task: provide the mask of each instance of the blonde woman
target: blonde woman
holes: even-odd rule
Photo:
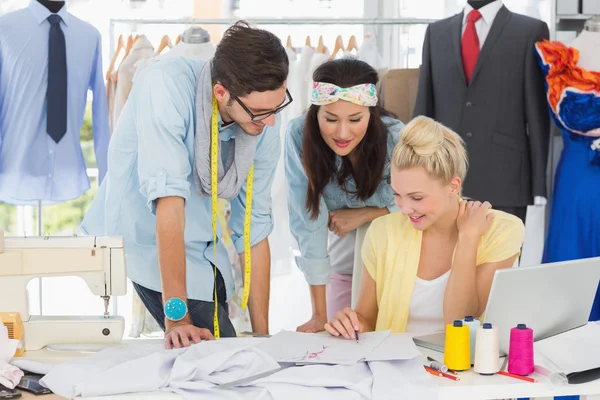
[[[391,185],[397,205],[403,212],[390,214],[373,221],[365,237],[362,254],[364,269],[358,302],[354,310],[349,308],[340,311],[324,326],[331,335],[354,338],[356,329],[360,332],[389,329],[393,332],[431,332],[443,330],[446,324],[469,315],[481,316],[485,309],[495,270],[513,267],[519,255],[524,236],[524,225],[518,217],[493,209],[489,202],[467,201],[461,198],[461,190],[468,168],[468,158],[462,139],[453,131],[427,117],[416,117],[402,130],[400,140],[394,149],[392,159]]]

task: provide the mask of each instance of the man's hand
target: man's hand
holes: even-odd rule
[[[203,340],[214,340],[214,337],[208,329],[195,327],[187,318],[178,322],[167,321],[165,336],[165,348],[170,349],[177,348],[188,347],[192,344],[200,343]]]
[[[325,330],[325,325],[327,322],[327,318],[319,315],[314,315],[308,322],[304,324],[297,327],[297,332],[315,333],[320,332]]]

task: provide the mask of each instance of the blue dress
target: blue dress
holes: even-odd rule
[[[600,73],[588,71],[577,65],[579,54],[576,49],[570,48],[559,42],[551,42],[545,40],[535,44],[539,63],[545,75],[548,102],[552,118],[562,133],[564,146],[556,171],[554,189],[551,205],[550,218],[542,262],[547,263],[595,257],[600,256]],[[600,285],[590,316],[591,321],[600,320]]]

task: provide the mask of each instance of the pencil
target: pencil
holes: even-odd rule
[[[425,370],[431,374],[435,376],[443,377],[441,376],[443,376],[441,372],[426,366],[424,366]]]
[[[453,380],[458,381],[461,379],[456,376],[439,371],[424,365],[424,369],[425,368],[427,372],[431,373],[431,374],[436,376],[443,377]]]
[[[356,342],[359,343],[358,330],[355,330],[355,334]]]
[[[461,379],[456,376],[455,375],[442,372],[440,372],[443,376],[444,377],[452,380],[459,381]]]
[[[498,373],[498,374],[514,378],[529,382],[534,383],[538,382],[537,381],[536,379],[524,376],[517,375],[513,374],[500,370]]]

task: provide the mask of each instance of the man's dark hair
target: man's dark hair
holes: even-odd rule
[[[280,39],[271,32],[253,27],[244,21],[239,21],[227,29],[217,47],[212,62],[212,78],[214,83],[219,82],[234,96],[243,97],[254,91],[262,92],[279,89],[287,78],[289,67],[288,57]]]

